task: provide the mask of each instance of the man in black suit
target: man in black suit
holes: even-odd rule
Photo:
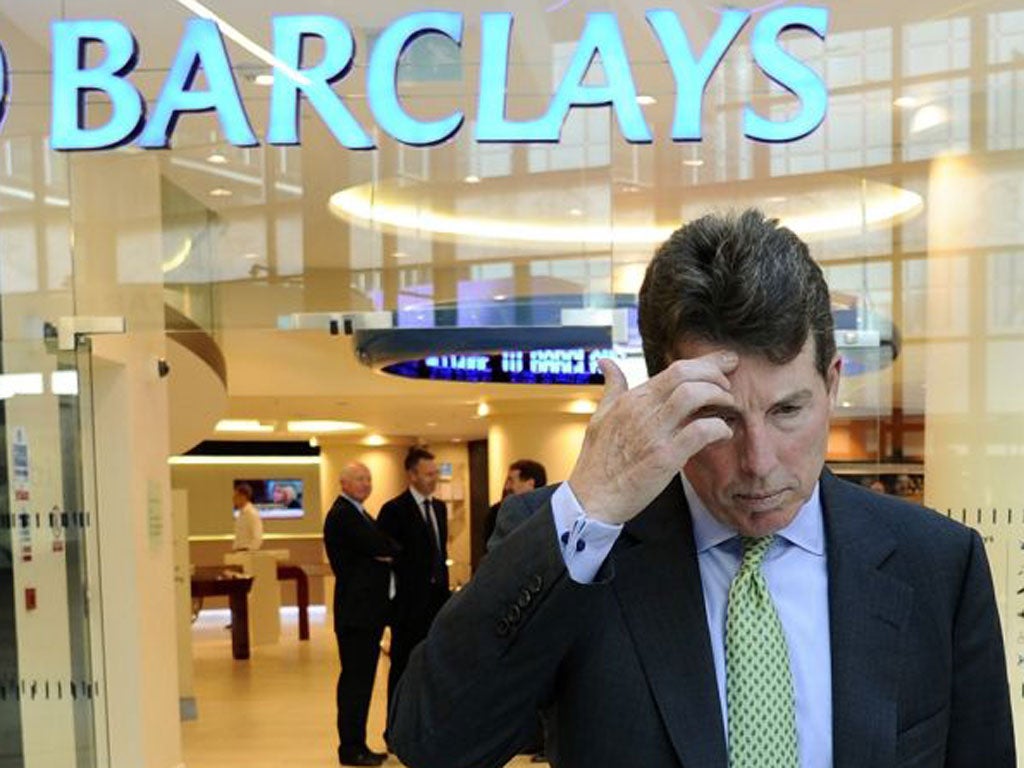
[[[650,380],[630,391],[616,365],[602,360],[606,389],[568,480],[552,493],[546,489],[510,499],[523,521],[485,560],[473,579],[440,614],[427,640],[413,654],[389,710],[389,743],[410,768],[495,767],[503,765],[532,728],[535,707],[545,706],[549,716],[548,753],[556,768],[980,768],[1015,768],[1015,746],[1001,630],[983,543],[977,533],[929,510],[840,481],[823,466],[840,371],[825,276],[796,235],[754,210],[738,216],[706,216],[682,227],[655,253],[640,293],[639,324]]]
[[[366,744],[366,724],[377,668],[382,633],[387,620],[390,593],[394,588],[391,564],[400,551],[398,545],[380,529],[363,505],[373,489],[370,469],[358,462],[351,462],[343,468],[340,475],[341,492],[326,516],[324,527],[324,545],[336,579],[334,598],[334,626],[342,663],[336,691],[337,706],[338,756],[342,765],[377,766],[386,758],[385,754],[371,751]]]
[[[450,595],[447,562],[447,514],[444,502],[434,497],[439,474],[433,453],[414,445],[403,460],[409,486],[406,491],[384,504],[377,519],[381,529],[399,544],[401,552],[394,565],[397,587],[393,608],[388,686],[389,702],[406,666],[411,651],[426,635],[435,617]]]

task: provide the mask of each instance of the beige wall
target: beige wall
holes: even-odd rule
[[[304,505],[305,515],[298,519],[272,519],[264,521],[264,535],[320,534],[322,527],[320,471],[317,465],[284,465],[268,463],[237,465],[174,465],[171,469],[171,484],[174,489],[186,491],[189,497],[189,536],[232,536],[234,523],[232,512],[232,490],[235,480],[250,479],[297,478],[303,480]]]

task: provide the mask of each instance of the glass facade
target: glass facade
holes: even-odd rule
[[[167,458],[212,435],[216,418],[356,418],[378,435],[473,441],[489,435],[477,403],[512,403],[538,414],[562,408],[563,391],[492,384],[418,384],[372,372],[359,362],[352,339],[328,333],[330,319],[359,326],[381,311],[396,329],[455,330],[472,351],[473,328],[507,328],[508,345],[529,344],[536,328],[624,318],[625,329],[609,336],[625,363],[636,359],[633,301],[654,246],[679,224],[705,211],[758,206],[806,238],[831,285],[845,371],[829,451],[834,470],[909,496],[980,529],[986,539],[1001,606],[1015,708],[1023,713],[1024,607],[1024,395],[1024,3],[830,3],[825,39],[798,27],[782,34],[780,48],[818,74],[828,89],[827,118],[803,139],[770,145],[743,136],[746,110],[782,124],[807,105],[763,73],[752,50],[751,31],[774,7],[741,2],[753,14],[706,84],[701,103],[701,141],[671,141],[679,87],[641,5],[577,0],[503,7],[457,2],[446,7],[462,15],[462,45],[435,33],[408,44],[394,73],[401,107],[420,123],[465,115],[453,137],[432,146],[409,146],[386,133],[368,94],[371,58],[383,32],[405,11],[370,5],[318,9],[343,19],[354,39],[354,61],[330,87],[376,148],[346,149],[309,98],[300,106],[298,145],[267,143],[275,78],[303,77],[280,68],[273,19],[300,11],[264,2],[172,0],[143,4],[43,0],[0,7],[8,89],[0,142],[0,414],[5,442],[0,540],[0,765],[98,765],[154,747],[110,741],[108,720],[146,732],[160,708],[123,714],[146,695],[110,673],[109,657],[127,653],[143,669],[166,648],[142,625],[174,602]],[[53,21],[111,19],[135,35],[139,61],[126,77],[153,119],[190,19],[218,23],[240,101],[259,143],[235,147],[226,137],[222,110],[180,114],[166,149],[142,149],[136,141],[96,152],[53,150]],[[482,66],[482,13],[513,12],[504,118],[531,121],[545,114],[577,55],[589,13],[613,12],[651,144],[628,143],[610,106],[570,109],[557,142],[478,142]],[[719,10],[693,5],[672,8],[699,57],[723,17]],[[94,89],[82,94],[82,128],[97,129],[111,118],[110,94]],[[304,39],[306,70],[338,51],[340,37]],[[598,54],[581,83],[599,89],[614,74]],[[177,355],[179,344],[202,364],[171,361],[171,377],[162,378],[153,361]],[[128,333],[93,337],[103,318],[124,318]],[[82,67],[102,66],[103,44],[84,45]],[[191,90],[213,89],[216,80],[199,65]]]

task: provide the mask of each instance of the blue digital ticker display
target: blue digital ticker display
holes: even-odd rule
[[[481,383],[601,385],[605,382],[597,363],[602,358],[620,359],[621,354],[611,349],[568,348],[563,349],[511,350],[488,354],[455,354],[431,356],[423,359],[405,361],[383,367],[386,373],[407,378]]]

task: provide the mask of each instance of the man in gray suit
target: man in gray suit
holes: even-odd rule
[[[898,768],[1014,768],[1015,752],[1004,654],[991,577],[979,535],[929,510],[843,482],[824,469],[830,417],[836,402],[840,369],[825,278],[799,237],[754,210],[732,217],[706,216],[681,228],[655,253],[640,293],[639,323],[650,380],[630,391],[616,366],[604,361],[605,391],[569,480],[549,495],[517,497],[528,509],[525,520],[488,556],[474,578],[440,614],[425,642],[414,651],[390,712],[389,741],[410,768],[488,768],[502,765],[533,726],[534,709],[542,705],[549,716],[548,754],[556,768]]]

